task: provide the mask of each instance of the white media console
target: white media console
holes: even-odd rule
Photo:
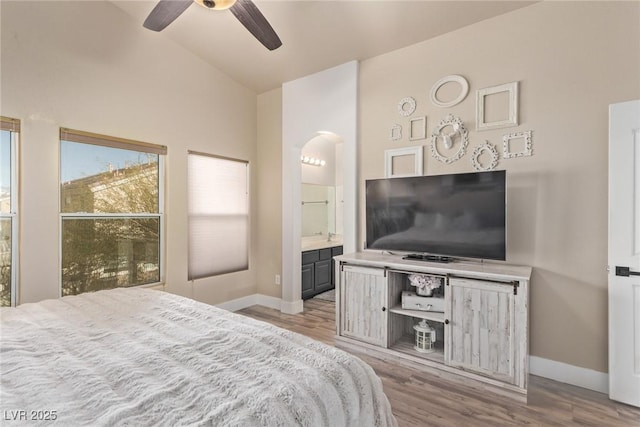
[[[397,255],[388,255],[377,252],[360,252],[336,257],[336,275],[339,279],[336,286],[336,345],[348,349],[367,352],[383,359],[398,360],[483,390],[488,389],[523,401],[527,400],[528,366],[528,302],[531,267],[484,262],[457,262],[443,263],[403,259]],[[444,312],[412,310],[402,309],[401,296],[403,291],[414,290],[407,279],[410,274],[423,274],[444,277],[443,293]],[[428,353],[415,350],[414,325],[425,318],[436,331],[435,351]]]

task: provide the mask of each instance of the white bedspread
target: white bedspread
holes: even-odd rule
[[[389,403],[382,390],[381,381],[369,366],[356,357],[298,334],[258,321],[185,298],[159,291],[140,289],[115,289],[2,309],[0,360],[1,371],[0,416],[7,419],[24,410],[28,420],[39,411],[55,411],[56,422],[42,421],[43,425],[112,425],[313,426],[396,426]]]

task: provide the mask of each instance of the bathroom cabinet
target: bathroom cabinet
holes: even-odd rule
[[[342,246],[334,246],[307,251],[302,252],[302,267],[301,271],[302,275],[301,279],[302,289],[302,299],[306,299],[311,298],[316,295],[334,288],[336,283],[334,257],[342,254],[343,250]]]

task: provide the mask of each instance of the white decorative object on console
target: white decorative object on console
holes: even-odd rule
[[[471,158],[474,169],[478,171],[486,171],[495,169],[497,166],[499,158],[499,154],[495,146],[488,141],[485,141],[485,143],[475,148]],[[480,160],[480,156],[484,153],[488,153],[492,160],[487,164],[483,165]]]
[[[467,95],[469,90],[469,84],[465,78],[459,75],[449,75],[438,80],[431,88],[430,95],[431,102],[438,107],[451,107],[456,105],[463,101]],[[460,91],[457,97],[450,101],[445,102],[438,99],[437,94],[438,90],[448,83],[457,83],[461,86]]]
[[[416,343],[414,347],[416,351],[424,353],[429,353],[435,351],[434,344],[436,341],[436,333],[435,329],[430,326],[424,318],[419,323],[413,326],[415,333]]]
[[[518,132],[507,134],[503,136],[503,141],[504,145],[503,150],[503,157],[506,159],[519,157],[532,156],[532,131],[526,131],[522,132]],[[511,146],[511,141],[517,139],[523,139],[524,143],[524,148],[520,151],[512,151]]]
[[[476,91],[476,128],[478,131],[483,130],[516,126],[518,125],[518,81],[482,89]],[[508,92],[507,118],[490,122],[486,122],[486,112],[485,97],[501,93],[502,92]]]
[[[439,312],[443,313],[445,310],[444,298],[442,296],[438,297],[431,297],[421,296],[411,291],[403,291],[401,297],[401,305],[403,309],[412,310],[416,310],[432,312]]]
[[[432,132],[431,139],[430,149],[433,157],[442,162],[448,164],[460,159],[466,152],[466,148],[468,144],[468,132],[461,119],[450,114],[444,118]],[[451,156],[443,156],[438,148],[438,139],[442,140],[443,147],[447,150],[452,150],[458,139],[459,143],[458,150]],[[453,131],[446,131],[448,127]]]
[[[405,97],[399,101],[398,106],[398,113],[402,116],[407,117],[414,113],[416,108],[416,100],[412,97]]]
[[[444,277],[440,276],[427,275],[417,274],[413,274],[408,276],[408,278],[410,285],[416,287],[416,291],[417,295],[424,296],[431,296],[434,290],[438,288],[442,285],[444,281]]]

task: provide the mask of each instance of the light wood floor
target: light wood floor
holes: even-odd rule
[[[356,355],[371,365],[383,381],[384,388],[400,427],[411,426],[519,426],[523,425],[538,426],[640,426],[640,409],[611,401],[606,395],[535,376],[530,375],[528,404],[524,404],[490,393],[479,394],[477,391],[402,365],[388,362],[360,353]],[[283,314],[279,311],[260,306],[254,306],[237,312],[313,338],[334,346],[335,320],[334,303],[315,299],[304,302],[304,313],[293,315]]]

